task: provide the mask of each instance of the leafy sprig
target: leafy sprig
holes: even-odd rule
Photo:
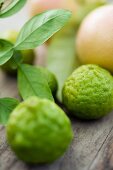
[[[9,42],[1,39],[0,42],[1,50],[4,51],[8,50],[6,51],[8,52],[2,52],[0,56],[1,60],[0,61],[0,65],[1,65],[7,62],[13,55],[13,51],[16,50],[21,50],[32,49],[42,44],[46,41],[55,33],[61,29],[66,23],[69,19],[72,13],[67,10],[64,10],[60,9],[58,10],[53,10],[47,11],[41,14],[39,14],[30,19],[23,27],[20,32],[17,38],[17,40],[14,46]],[[2,48],[3,45],[3,50]]]
[[[31,66],[23,64],[21,64],[21,59],[17,53],[20,50],[32,49],[42,44],[46,41],[54,34],[58,31],[64,26],[71,16],[71,12],[67,10],[60,9],[58,10],[50,10],[35,16],[28,21],[23,27],[20,32],[14,45],[6,40],[0,39],[0,65],[2,65],[8,61],[8,60],[13,59],[18,69],[18,86],[19,92],[21,95],[23,99],[25,99],[31,96],[37,96],[41,98],[46,98],[50,100],[54,101],[51,90],[50,89],[47,81],[43,72],[38,68]],[[12,110],[18,103],[19,102],[15,101],[17,99],[13,99],[7,100],[1,99],[1,102],[0,109],[2,109],[2,113],[0,119],[0,123],[5,124],[7,123],[9,115]],[[22,6],[21,1],[14,1],[20,3],[20,6],[18,6],[18,8],[15,7],[13,12],[18,10],[21,5]],[[7,14],[7,16],[11,14],[11,13],[10,9],[8,14],[8,10],[5,16],[5,12],[2,16],[0,13],[0,17],[3,16],[5,17]],[[3,108],[3,103],[5,104],[4,106]]]

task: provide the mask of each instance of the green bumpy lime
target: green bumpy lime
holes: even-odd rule
[[[17,106],[14,110],[10,116],[7,127],[7,138],[10,145],[12,149],[20,159],[26,162],[33,163],[48,163],[53,161],[60,157],[65,152],[69,145],[73,137],[73,132],[72,130],[70,121],[64,112],[54,103],[46,99],[40,99],[36,97],[31,97]]]
[[[79,118],[84,119],[97,119],[102,117],[109,113],[113,108],[113,78],[111,74],[106,70],[96,65],[83,65],[74,71],[71,76],[67,79],[63,88],[63,102],[64,104],[67,108],[69,110],[76,116]]]
[[[47,80],[49,86],[52,92],[53,96],[56,96],[56,93],[58,89],[58,85],[57,80],[54,74],[46,68],[42,67],[39,67],[38,65],[38,67],[42,72],[45,76],[45,77]]]

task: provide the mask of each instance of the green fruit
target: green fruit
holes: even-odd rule
[[[94,4],[101,5],[102,5],[108,2],[107,0],[78,0],[76,1],[82,5],[87,5],[85,4],[89,5],[93,4],[96,5]]]
[[[65,83],[63,90],[63,102],[66,107],[76,116],[83,119],[95,119],[100,118],[104,116],[110,112],[113,108],[113,78],[111,74],[106,70],[96,65],[84,65],[75,70]]]
[[[23,63],[32,64],[33,64],[33,63],[35,56],[34,51],[31,49],[27,49],[29,50],[21,50],[21,54],[23,59]],[[10,31],[7,31],[1,34],[3,35],[0,35],[0,38],[6,39],[7,40],[11,42],[11,43],[15,43],[16,39],[18,35],[18,32],[17,32],[13,30],[8,30]],[[5,63],[2,67],[3,70],[11,74],[15,74],[16,70],[13,66],[14,66],[14,62],[13,59],[10,59],[9,61]]]
[[[53,95],[55,96],[58,88],[58,85],[55,75],[46,68],[42,67],[37,67],[39,68],[40,68],[40,69],[45,76],[45,77],[47,80],[49,86],[51,90]]]
[[[23,57],[23,62],[27,64],[33,64],[35,57],[34,51],[30,49],[26,50],[22,50],[21,52]]]
[[[5,39],[13,43],[15,43],[16,39],[18,35],[18,32],[14,30],[7,30],[9,31],[2,32],[0,36],[0,38]]]
[[[65,152],[69,145],[73,137],[73,134],[71,126],[70,121],[64,112],[54,103],[49,100],[45,99],[40,99],[36,97],[31,97],[17,106],[14,110],[10,116],[7,127],[7,138],[10,145],[12,149],[20,159],[26,162],[33,163],[48,163],[53,161],[60,157]]]
[[[86,3],[85,1],[84,5],[80,5],[76,15],[76,26],[79,27],[85,17],[92,11],[100,6],[104,5],[106,3],[104,1],[102,2],[103,1],[99,2],[95,1],[97,2]]]

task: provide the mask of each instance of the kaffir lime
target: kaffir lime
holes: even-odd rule
[[[75,115],[80,118],[85,119],[96,119],[102,117],[110,112],[113,108],[113,78],[111,74],[106,70],[96,65],[84,65],[75,70],[65,83],[63,90],[63,102],[68,109]]]
[[[35,163],[46,163],[51,162],[55,160],[61,156],[65,152],[69,145],[72,139],[73,135],[72,129],[71,126],[70,121],[64,112],[54,103],[46,99],[40,99],[36,97],[31,97],[17,106],[17,107],[12,113],[9,120],[7,127],[7,135],[8,141],[11,147],[18,157],[22,160],[26,162]]]

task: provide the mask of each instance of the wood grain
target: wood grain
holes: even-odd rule
[[[51,165],[34,165],[36,166],[26,164],[19,160],[17,158],[11,150],[7,143],[5,131],[5,127],[1,126],[0,127],[0,170],[113,170],[113,113],[112,113],[102,119],[95,121],[81,121],[75,118],[71,117],[70,116],[72,123],[73,129],[75,136],[71,145],[63,157],[62,157]],[[0,71],[0,97],[4,97],[6,96],[19,98],[18,94],[16,80],[15,78],[9,77],[4,74]]]

